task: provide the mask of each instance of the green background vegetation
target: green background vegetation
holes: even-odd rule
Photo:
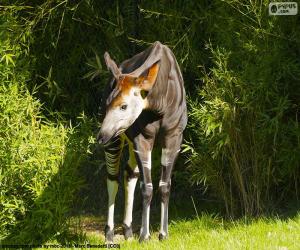
[[[120,62],[142,50],[158,39],[173,50],[182,69],[188,96],[189,123],[185,133],[183,152],[174,172],[171,208],[174,234],[189,227],[188,223],[205,234],[207,227],[196,221],[176,224],[176,220],[193,216],[197,211],[204,210],[230,218],[276,214],[290,214],[299,207],[300,159],[300,129],[299,125],[300,93],[300,26],[299,16],[268,16],[268,1],[261,0],[253,1],[234,0],[212,1],[141,1],[63,0],[13,1],[3,0],[0,6],[0,239],[6,242],[22,243],[78,240],[84,236],[74,217],[90,213],[103,216],[106,210],[105,168],[102,149],[94,143],[101,115],[99,109],[103,87],[111,76],[103,63],[103,53],[108,50],[116,61]],[[154,184],[159,176],[159,150],[154,154]],[[213,241],[214,237],[226,237],[227,232],[217,233],[227,227],[222,224],[212,238],[208,235],[202,240]],[[299,220],[297,216],[285,228],[299,231]],[[122,195],[120,191],[118,198],[117,218],[122,215]],[[238,224],[236,231],[251,230],[251,226]],[[153,209],[159,208],[159,202],[153,200]],[[256,227],[268,227],[267,221]],[[217,224],[216,219],[204,219]],[[137,199],[136,210],[141,209]],[[272,226],[285,222],[273,222]]]

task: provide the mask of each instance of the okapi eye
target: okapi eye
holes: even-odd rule
[[[127,105],[125,104],[124,104],[119,108],[124,111],[125,110],[127,109]]]

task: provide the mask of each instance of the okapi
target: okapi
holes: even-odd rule
[[[114,211],[115,199],[118,188],[120,158],[125,140],[129,146],[129,159],[125,168],[124,176],[125,194],[125,207],[123,225],[125,240],[133,236],[132,229],[132,214],[135,185],[140,174],[143,200],[142,222],[140,232],[139,241],[150,239],[149,226],[150,204],[152,198],[153,188],[151,177],[151,154],[156,136],[159,132],[162,149],[161,162],[161,175],[159,185],[161,196],[161,224],[159,236],[160,241],[168,236],[168,207],[170,192],[172,170],[181,147],[183,132],[187,123],[187,110],[184,83],[179,66],[173,53],[168,47],[156,41],[154,44],[144,51],[121,63],[119,68],[106,51],[104,56],[107,67],[113,73],[113,78],[108,85],[103,98],[106,113],[97,140],[104,145],[105,156],[107,168],[108,212],[107,224],[105,228],[105,236],[106,242],[112,242],[114,234]]]

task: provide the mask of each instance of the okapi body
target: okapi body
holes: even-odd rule
[[[151,176],[151,154],[156,136],[159,135],[162,148],[161,163],[161,175],[159,185],[161,197],[161,224],[159,236],[160,241],[168,236],[168,209],[172,170],[181,147],[183,132],[187,123],[187,116],[186,99],[183,78],[175,56],[169,48],[159,42],[155,43],[144,51],[121,63],[119,68],[106,51],[104,57],[107,65],[114,77],[108,85],[103,99],[106,114],[97,138],[104,146],[107,168],[108,208],[107,224],[105,228],[105,234],[106,242],[112,242],[114,233],[114,209],[115,199],[118,188],[118,182],[120,170],[120,160],[124,142],[127,141],[129,146],[129,159],[125,169],[124,177],[125,193],[125,208],[123,224],[125,239],[132,237],[132,214],[135,185],[140,175],[143,200],[142,222],[140,232],[140,241],[146,240],[150,238],[149,226],[150,204],[152,198],[153,188]]]

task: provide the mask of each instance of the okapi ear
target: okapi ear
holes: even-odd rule
[[[148,57],[145,61],[140,67],[136,69],[132,72],[129,74],[133,77],[139,77],[152,66],[159,61],[160,61],[163,55],[163,51],[164,45],[163,45],[158,41],[154,43],[151,48],[151,51]]]
[[[153,64],[147,71],[145,75],[144,74],[144,73],[139,77],[140,81],[140,89],[147,91],[149,91],[153,86],[157,78],[158,72],[159,72],[159,68],[160,66],[158,61],[157,63]]]
[[[105,52],[104,55],[104,57],[107,67],[112,73],[117,80],[120,77],[121,73],[121,72],[117,65],[116,64],[111,58],[108,52]]]

